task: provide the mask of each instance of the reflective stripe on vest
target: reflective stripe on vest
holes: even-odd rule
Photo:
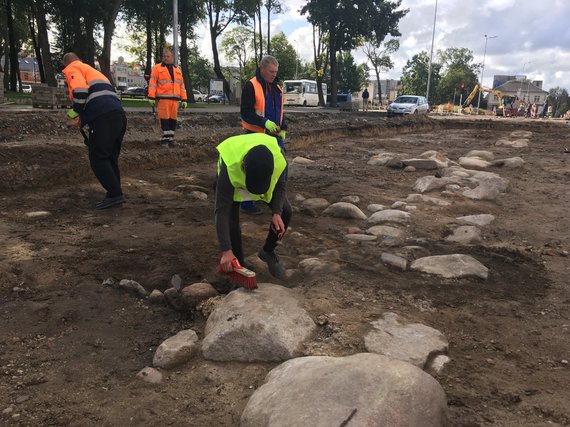
[[[255,100],[254,106],[255,112],[259,117],[265,117],[265,93],[262,85],[255,76],[249,81],[253,84]],[[242,120],[242,127],[247,130],[257,133],[265,133],[265,128],[253,125]],[[281,107],[279,123],[276,123],[280,128],[283,120],[283,114],[284,98],[282,93],[281,96]],[[282,89],[278,86],[279,90]]]
[[[219,153],[218,170],[218,176],[222,159],[227,168],[229,178],[234,190],[233,201],[240,202],[250,200],[261,200],[268,203],[272,200],[274,189],[280,177],[287,165],[287,163],[275,138],[265,134],[256,133],[235,136],[227,139],[220,143],[216,148]],[[242,167],[242,163],[245,156],[252,147],[263,145],[267,147],[273,155],[274,163],[274,167],[269,189],[266,194],[260,195],[252,194],[248,192],[245,184],[245,172]]]

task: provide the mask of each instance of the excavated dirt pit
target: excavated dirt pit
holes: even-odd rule
[[[186,285],[206,279],[221,291],[227,291],[227,283],[213,272],[219,257],[213,223],[213,184],[215,176],[215,145],[224,138],[241,132],[236,114],[191,113],[183,117],[175,149],[158,147],[150,116],[131,112],[121,160],[126,206],[97,212],[91,208],[104,194],[90,172],[81,136],[63,127],[63,112],[30,112],[0,112],[0,234],[3,240],[0,255],[0,425],[158,425],[235,426],[249,397],[276,364],[210,362],[199,356],[180,368],[165,372],[162,384],[153,386],[135,379],[136,372],[152,364],[153,351],[165,339],[183,329],[193,328],[201,338],[206,320],[201,313],[154,305],[102,284],[107,277],[135,279],[148,290],[168,288],[172,275],[179,274]],[[490,168],[511,182],[509,190],[495,201],[473,201],[460,196],[448,198],[449,208],[420,203],[400,245],[421,245],[432,255],[455,253],[471,254],[490,269],[489,280],[445,279],[409,271],[401,272],[380,262],[380,253],[395,251],[395,247],[349,243],[344,237],[349,226],[365,227],[364,221],[312,216],[296,208],[291,227],[279,250],[287,267],[294,268],[302,258],[337,249],[341,271],[332,275],[294,278],[290,284],[311,316],[330,319],[306,347],[305,354],[347,355],[365,351],[363,338],[371,321],[392,310],[408,321],[423,323],[441,331],[448,338],[450,363],[436,377],[447,393],[451,426],[514,426],[569,425],[569,318],[570,228],[568,224],[570,157],[563,149],[570,146],[567,123],[522,120],[386,119],[372,115],[311,113],[289,115],[291,141],[287,153],[289,160],[301,155],[316,161],[310,165],[291,164],[288,194],[295,208],[295,195],[326,198],[331,204],[348,195],[358,195],[363,212],[370,203],[390,205],[412,193],[415,180],[434,171],[409,171],[366,164],[372,155],[384,150],[414,157],[428,150],[438,150],[454,161],[471,150],[490,150],[499,158],[521,156],[527,163],[519,169]],[[495,214],[496,220],[483,228],[483,242],[477,245],[462,246],[443,240],[457,224],[457,216],[480,213]],[[254,254],[263,240],[269,214],[242,218],[246,254]],[[532,131],[527,148],[496,146],[495,142],[517,130]],[[190,195],[195,189],[208,193],[208,201],[199,201]],[[49,216],[30,219],[25,213],[48,210]],[[265,271],[259,281],[274,281]]]

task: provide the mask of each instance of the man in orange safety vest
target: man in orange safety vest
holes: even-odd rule
[[[178,107],[180,106],[184,110],[187,106],[187,95],[181,70],[174,63],[174,56],[171,50],[167,48],[163,50],[162,62],[155,65],[152,69],[149,82],[148,95],[149,102],[153,108],[156,104],[159,119],[162,131],[161,145],[165,147],[174,146],[174,137],[177,125]]]

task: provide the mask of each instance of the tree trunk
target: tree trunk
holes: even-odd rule
[[[270,30],[271,10],[271,4],[270,0],[268,0],[266,4],[267,12],[267,35],[268,39],[267,42],[267,54],[269,55],[271,54],[270,47]]]
[[[37,41],[35,29],[34,15],[33,8],[33,4],[30,8],[28,18],[28,23],[30,32],[30,36],[38,65],[38,70],[40,74],[40,82],[45,83],[45,76],[42,63],[40,50],[39,45]],[[33,65],[33,79],[35,84],[37,81],[36,74],[35,65]]]
[[[188,3],[186,0],[182,0],[180,11],[180,34],[181,38],[180,49],[180,64],[188,99],[192,103],[196,103],[192,89],[193,87],[190,76],[188,66],[188,49],[187,45],[188,37]]]
[[[254,11],[253,18],[253,38],[254,52],[254,56],[256,65],[260,64],[259,63],[257,48],[257,40],[256,21],[256,15]]]
[[[18,91],[17,84],[20,80],[19,72],[18,53],[16,47],[14,30],[14,26],[12,12],[12,0],[7,0],[6,3],[7,27],[8,31],[9,47],[10,71],[10,90],[14,91]]]
[[[123,1],[124,0],[114,0],[107,5],[103,25],[104,31],[102,51],[98,58],[101,71],[110,81],[114,87],[114,80],[111,71],[111,44],[115,28],[115,21]]]
[[[331,98],[330,102],[332,108],[337,106],[337,78],[336,71],[337,73],[336,52],[336,48],[335,39],[336,35],[333,25],[329,25],[330,30],[329,37],[329,58],[331,81],[331,88],[330,90],[331,94]]]
[[[261,60],[263,56],[263,37],[262,32],[261,11],[261,5],[260,1],[258,1],[257,8],[258,17],[259,35],[259,59],[261,62]]]
[[[152,38],[152,22],[151,15],[150,11],[147,11],[146,20],[146,63],[144,76],[146,80],[148,85],[153,65]]]
[[[383,105],[382,104],[382,100],[381,98],[382,92],[380,78],[380,74],[379,69],[376,65],[375,67],[375,70],[378,88],[378,92],[379,106]]]
[[[217,34],[214,28],[211,27],[210,29],[212,49],[214,64],[214,71],[218,79],[221,79],[223,82],[224,91],[229,100],[231,98],[231,90],[229,84],[225,78],[222,72],[219,60],[219,55],[217,47]]]
[[[57,87],[57,82],[53,65],[49,42],[47,29],[46,15],[44,1],[42,0],[36,0],[35,3],[36,7],[34,8],[36,15],[36,20],[38,27],[38,42],[40,46],[42,63],[45,74],[45,82],[52,87]]]

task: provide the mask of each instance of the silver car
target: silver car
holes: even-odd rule
[[[398,115],[417,114],[428,114],[429,110],[429,105],[427,100],[425,97],[412,95],[401,95],[393,102],[388,106],[387,113],[389,117]]]

